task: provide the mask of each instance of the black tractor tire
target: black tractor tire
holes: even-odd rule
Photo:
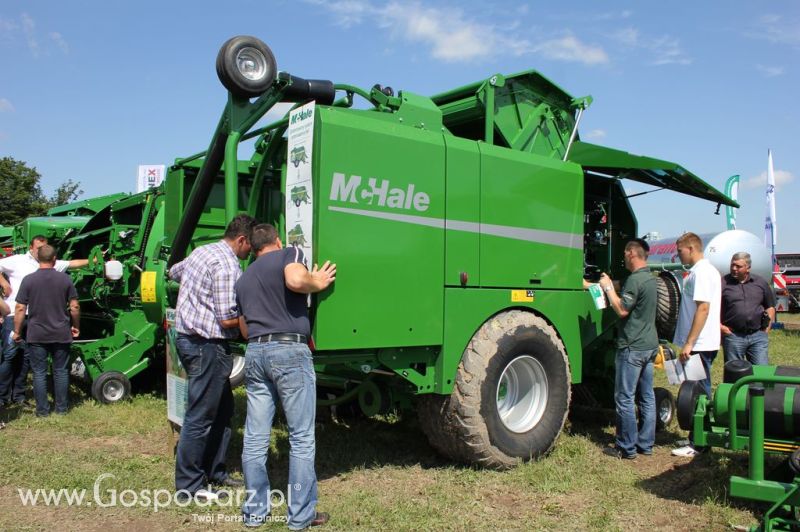
[[[267,90],[275,81],[277,73],[277,65],[274,55],[268,46],[258,38],[249,36],[236,36],[225,42],[219,51],[216,62],[216,68],[218,76],[223,86],[235,96],[242,98],[250,98],[259,96]],[[242,74],[237,66],[237,57],[242,52],[249,53],[260,63],[260,67],[264,69],[263,75],[258,79],[250,79]]]
[[[117,403],[130,398],[131,394],[131,384],[129,380],[123,373],[115,371],[110,371],[102,373],[93,383],[91,388],[92,395],[97,401],[106,404],[110,404]]]
[[[245,357],[234,354],[233,359],[232,371],[229,377],[231,388],[236,388],[244,383],[245,375]]]
[[[676,403],[674,396],[669,390],[657,386],[654,390],[656,409],[656,430],[660,432],[669,428],[675,419]]]
[[[657,287],[657,296],[656,327],[659,338],[672,341],[677,323],[680,304],[681,293],[676,279],[670,272],[661,272],[656,279]]]
[[[506,469],[525,461],[543,456],[552,449],[565,424],[571,397],[571,376],[564,346],[554,329],[544,319],[526,311],[512,310],[497,314],[482,325],[472,338],[463,354],[455,379],[455,387],[451,395],[426,394],[420,397],[418,412],[421,426],[433,447],[443,455],[454,460],[493,469]],[[513,414],[522,414],[521,421],[505,408],[510,405],[516,405]],[[531,384],[529,388],[524,384],[527,376]]]
[[[677,417],[680,428],[684,430],[692,430],[693,419],[697,402],[700,396],[705,394],[705,389],[701,381],[686,380],[680,385],[677,402]]]

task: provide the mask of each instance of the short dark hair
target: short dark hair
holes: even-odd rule
[[[53,264],[56,259],[56,249],[48,244],[45,244],[39,248],[37,256],[40,263]]]
[[[628,250],[632,249],[635,250],[636,255],[643,259],[646,259],[649,253],[649,245],[645,239],[639,238],[633,238],[627,242],[625,249]],[[638,250],[641,249],[641,252]]]
[[[274,226],[264,223],[256,225],[253,229],[250,241],[253,252],[259,252],[263,247],[273,245],[276,241],[278,237],[277,231]]]
[[[257,225],[257,220],[251,216],[246,214],[241,214],[234,217],[227,226],[224,235],[225,239],[233,240],[240,236],[244,236],[249,240],[250,240],[253,228]]]
[[[43,241],[46,243],[48,242],[48,238],[45,236],[40,234],[36,234],[38,235],[33,236],[30,241],[30,246],[33,246],[34,243],[38,241]]]

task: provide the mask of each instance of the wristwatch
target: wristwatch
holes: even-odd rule
[[[604,292],[608,293],[609,292],[613,289],[613,286],[608,286],[603,288]]]

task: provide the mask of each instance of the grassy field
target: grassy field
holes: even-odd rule
[[[747,462],[745,455],[716,450],[692,460],[672,458],[669,453],[673,443],[686,435],[676,427],[659,435],[654,455],[624,462],[602,455],[602,447],[611,441],[613,428],[603,422],[571,421],[554,451],[546,459],[504,472],[484,471],[453,464],[436,455],[419,429],[414,414],[377,419],[321,420],[318,429],[317,469],[319,480],[319,509],[333,514],[327,530],[367,529],[578,529],[609,530],[650,529],[719,529],[755,524],[765,507],[728,499],[727,482],[731,474],[746,474]],[[165,399],[157,394],[139,394],[129,403],[102,407],[74,388],[74,407],[68,415],[37,419],[30,413],[11,410],[0,415],[9,424],[0,434],[0,530],[99,530],[118,529],[141,530],[204,529],[240,529],[238,505],[180,508],[173,505],[155,510],[152,504],[143,506],[142,490],[172,490],[174,467],[171,432],[165,420]],[[19,489],[73,488],[87,491],[82,505],[22,506]],[[796,331],[773,331],[770,353],[773,364],[800,365],[800,334]],[[286,485],[288,446],[286,427],[279,423],[274,431],[269,465],[274,488]],[[238,476],[245,399],[242,388],[236,391],[237,407],[236,430],[229,454],[229,466]],[[92,490],[100,474],[110,475],[101,479],[98,500]],[[714,363],[714,382],[721,381],[721,363]],[[263,529],[284,530],[285,524],[271,523]],[[111,501],[111,490],[117,490],[117,505],[106,507]],[[285,507],[277,507],[273,514],[285,516]]]

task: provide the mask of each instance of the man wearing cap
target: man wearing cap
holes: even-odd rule
[[[775,319],[775,296],[773,291],[764,279],[750,272],[752,262],[750,254],[746,252],[738,252],[732,256],[730,264],[730,273],[723,277],[721,297],[721,324],[722,344],[725,362],[738,359],[745,359],[754,364],[768,364],[768,333]]]
[[[651,455],[655,437],[656,413],[653,383],[653,364],[658,346],[658,338],[655,326],[657,299],[656,281],[648,269],[646,261],[649,245],[643,239],[633,239],[626,244],[624,251],[624,265],[631,273],[624,282],[620,296],[615,291],[612,280],[603,272],[600,283],[608,298],[610,306],[621,319],[618,324],[615,384],[616,430],[615,446],[604,449],[604,453],[623,459],[635,459],[638,454]],[[637,426],[636,406],[638,406],[640,422]]]

